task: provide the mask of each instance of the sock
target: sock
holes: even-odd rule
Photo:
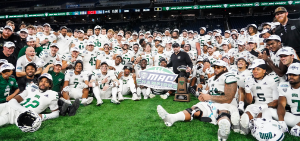
[[[181,121],[185,121],[185,114],[183,112],[179,112],[175,114],[172,114],[170,115],[174,118],[171,119],[174,119],[173,122]]]
[[[244,109],[244,103],[245,102],[241,101],[239,103],[239,107],[238,105],[239,109]]]

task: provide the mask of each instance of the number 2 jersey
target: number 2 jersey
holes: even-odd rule
[[[41,113],[49,107],[51,111],[58,109],[58,105],[57,102],[59,97],[57,92],[50,90],[48,90],[44,92],[40,92],[40,91],[37,85],[33,84],[29,85],[28,85],[24,91],[20,94],[19,94],[23,99],[23,101],[19,104],[22,106],[39,114],[40,113]]]

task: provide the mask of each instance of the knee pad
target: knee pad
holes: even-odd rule
[[[226,113],[222,112],[221,114],[218,114],[218,117],[216,119],[217,122],[220,118],[224,117],[228,117],[230,121],[231,117],[230,113]],[[219,111],[216,112],[219,113]]]
[[[194,117],[195,118],[201,121],[201,116],[202,118],[203,113],[200,108],[196,107],[195,107],[193,111],[191,108],[186,109],[186,111],[189,111],[187,112],[191,115],[191,119],[192,121]],[[193,115],[197,112],[200,111],[200,115],[198,116]]]

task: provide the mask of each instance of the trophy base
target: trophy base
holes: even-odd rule
[[[186,102],[190,102],[190,94],[175,94],[174,101]]]

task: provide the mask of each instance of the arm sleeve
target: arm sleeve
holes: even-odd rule
[[[58,118],[59,116],[59,111],[58,110],[53,112],[52,112],[49,114],[42,114],[42,121],[48,120],[51,119]]]
[[[259,53],[253,50],[251,50],[250,54],[254,55],[254,56],[258,57],[258,55]]]

